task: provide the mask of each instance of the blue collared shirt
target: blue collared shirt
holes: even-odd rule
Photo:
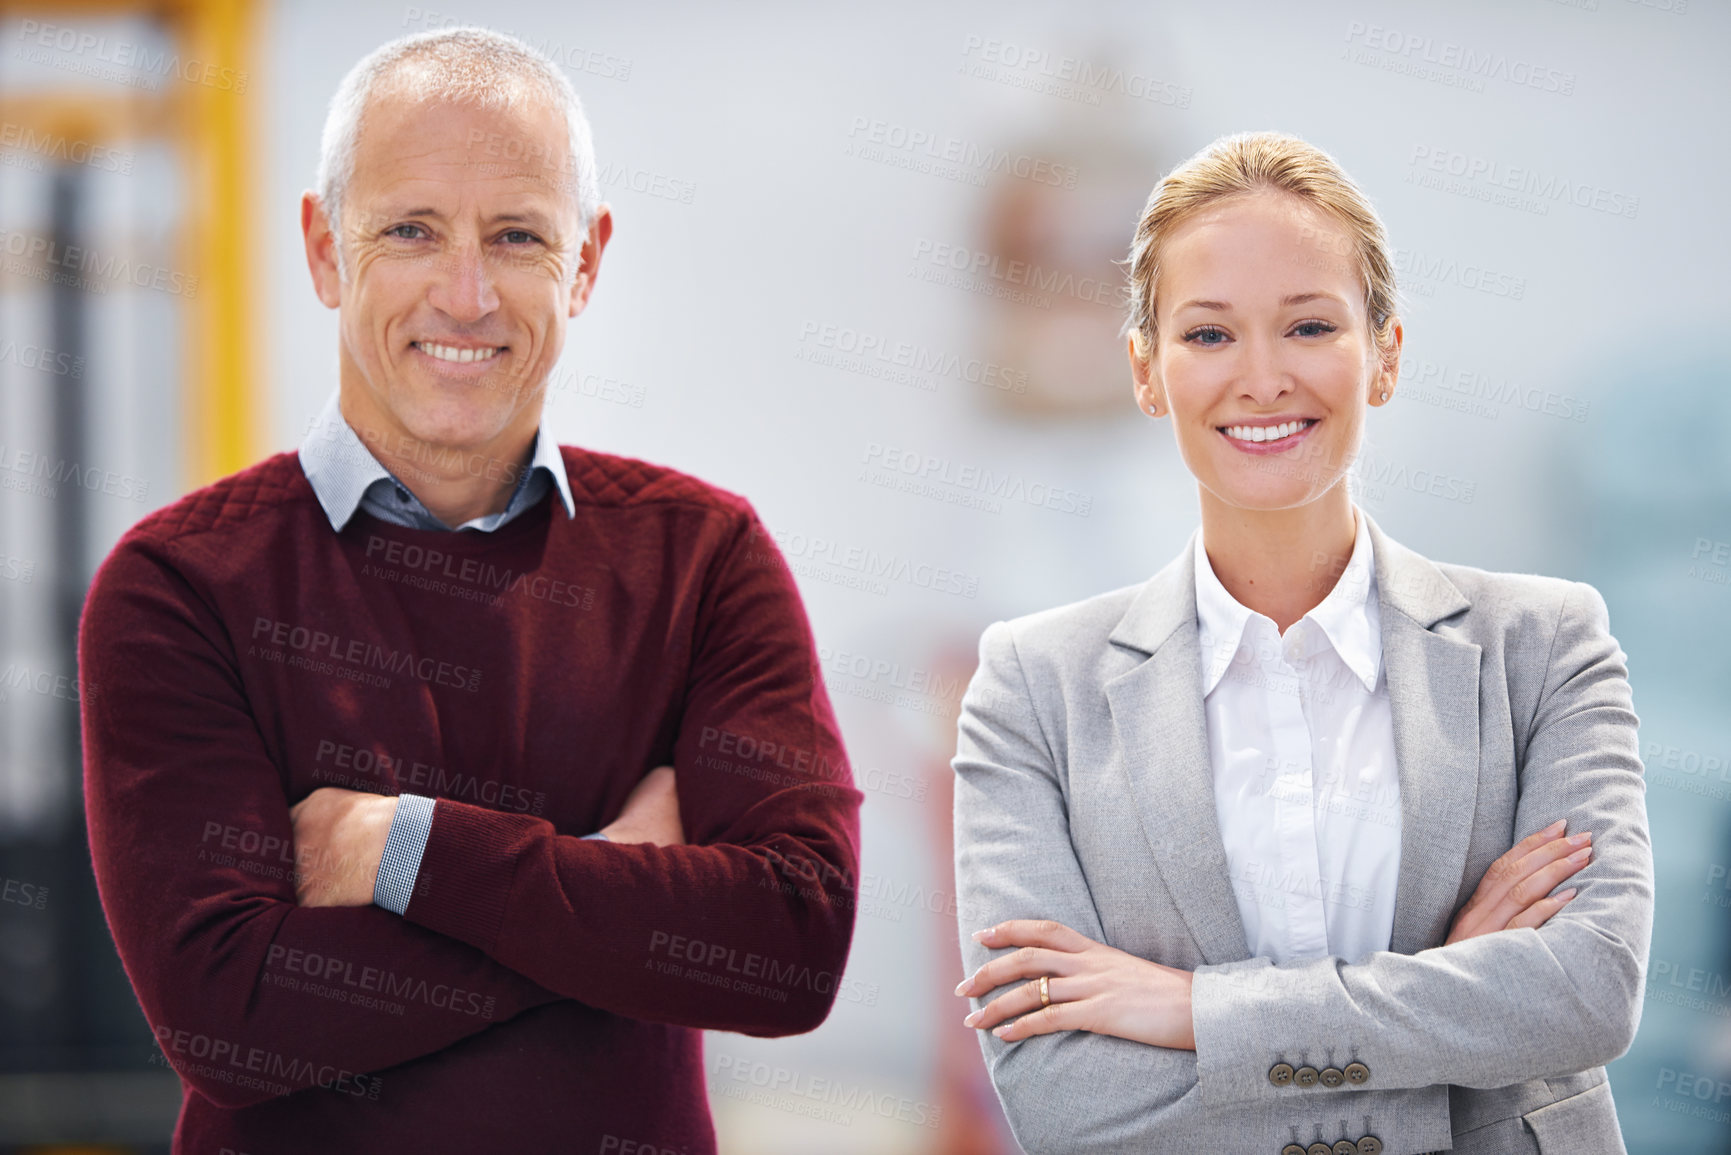
[[[494,531],[536,505],[545,495],[549,485],[555,486],[569,518],[576,515],[563,458],[556,443],[538,427],[529,468],[521,472],[505,510],[473,518],[455,527],[448,526],[431,513],[411,490],[378,460],[344,419],[339,408],[339,392],[334,390],[320,414],[312,423],[299,449],[300,464],[334,530],[342,531],[359,507],[387,522],[416,529]],[[501,464],[478,456],[475,461],[480,469],[497,471]],[[440,450],[426,446],[429,458]]]
[[[381,520],[406,527],[434,531],[495,531],[537,505],[552,487],[558,494],[569,518],[576,514],[562,455],[556,443],[538,426],[529,468],[521,471],[505,509],[450,527],[430,511],[410,489],[378,460],[340,413],[340,390],[334,390],[298,448],[300,465],[334,531],[340,532],[360,509]],[[434,798],[402,793],[385,845],[374,891],[373,903],[400,915],[406,912],[432,826]],[[500,464],[481,458],[481,469],[495,470]],[[426,446],[429,456],[441,451]],[[413,454],[414,443],[404,446]],[[598,833],[584,837],[605,838]]]

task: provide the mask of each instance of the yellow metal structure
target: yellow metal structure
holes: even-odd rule
[[[93,145],[152,138],[168,139],[183,160],[186,191],[181,244],[183,268],[197,278],[196,289],[185,296],[184,361],[187,373],[180,396],[187,454],[180,480],[193,489],[252,463],[256,449],[256,403],[260,389],[251,324],[250,271],[255,254],[251,243],[250,186],[253,158],[249,129],[254,73],[252,66],[257,5],[253,0],[63,0],[56,4],[9,6],[12,17],[52,23],[99,17],[139,17],[161,26],[171,39],[173,66],[156,91],[126,87],[110,93],[0,94],[0,118],[26,132],[62,134]]]

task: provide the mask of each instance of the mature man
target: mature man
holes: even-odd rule
[[[513,38],[462,28],[395,40],[357,64],[335,96],[325,130],[318,190],[301,203],[308,264],[321,302],[340,310],[339,387],[297,454],[280,454],[186,497],[133,527],[98,571],[80,634],[81,677],[108,690],[84,712],[85,790],[95,874],[121,957],[163,1053],[185,1084],[175,1152],[714,1151],[698,1028],[777,1036],[814,1029],[833,1006],[853,927],[859,804],[796,588],[748,502],[667,467],[552,443],[539,427],[546,379],[592,289],[613,222],[598,195],[588,130],[574,91],[553,64]]]

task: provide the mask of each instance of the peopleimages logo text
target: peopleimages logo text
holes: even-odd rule
[[[15,38],[35,47],[54,50],[162,77],[172,76],[184,81],[242,94],[246,92],[249,79],[247,72],[189,58],[183,59],[178,52],[124,40],[116,40],[74,27],[23,19]]]
[[[1633,219],[1638,214],[1639,198],[1589,182],[1578,181],[1531,167],[1507,165],[1495,159],[1474,155],[1445,147],[1420,144],[1414,146],[1409,162],[1414,173],[1422,177],[1432,173],[1454,178],[1465,185],[1504,190],[1530,197],[1541,215],[1547,211],[1547,202],[1564,202],[1577,207]]]
[[[324,631],[258,616],[252,631],[252,643],[286,647],[299,654],[393,674],[403,674],[427,683],[474,691],[479,689],[481,670],[389,648],[361,639],[349,639]]]

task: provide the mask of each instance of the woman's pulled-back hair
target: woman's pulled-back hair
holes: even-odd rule
[[[1386,231],[1368,198],[1330,155],[1296,136],[1274,132],[1251,132],[1221,137],[1173,169],[1155,186],[1138,221],[1128,261],[1129,316],[1123,333],[1138,334],[1140,357],[1151,357],[1156,338],[1155,301],[1162,248],[1180,223],[1208,205],[1228,197],[1266,190],[1286,191],[1336,218],[1346,226],[1365,296],[1366,311],[1376,349],[1385,362],[1392,353],[1397,291]]]

